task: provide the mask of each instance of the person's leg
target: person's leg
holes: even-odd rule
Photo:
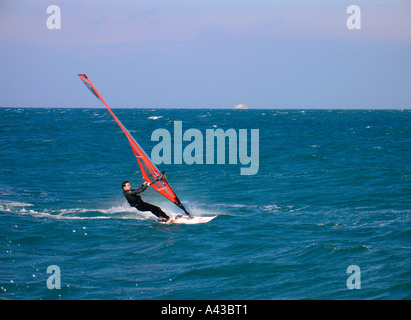
[[[141,211],[150,211],[155,215],[158,217],[160,217],[164,218],[168,220],[169,218],[169,216],[161,210],[162,209],[158,207],[149,203],[143,202],[141,202],[137,207],[138,210]]]

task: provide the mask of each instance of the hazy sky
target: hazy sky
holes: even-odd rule
[[[77,77],[77,73],[86,73],[111,107],[228,108],[243,102],[253,108],[411,108],[411,0],[309,0],[260,0],[184,0],[152,1],[64,0],[0,0],[0,106],[31,107],[102,107],[98,100],[88,91]],[[346,23],[348,17],[347,6],[357,4],[361,10],[361,30],[348,30]],[[58,5],[61,10],[61,29],[47,29],[47,7],[51,5]]]

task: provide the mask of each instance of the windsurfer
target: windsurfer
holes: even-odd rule
[[[157,216],[158,220],[163,221],[168,223],[172,221],[174,217],[170,217],[165,213],[158,207],[149,203],[144,202],[141,198],[140,194],[148,188],[152,184],[145,182],[137,189],[131,189],[129,181],[125,181],[122,183],[123,193],[127,200],[130,205],[140,211],[150,211]]]
[[[142,184],[137,190],[132,190],[129,185],[126,187],[127,180],[123,185],[124,194],[131,206],[135,207],[139,210],[144,211],[150,211],[160,219],[170,222],[173,218],[168,217],[160,208],[142,201],[140,195],[149,185],[154,183],[153,188],[181,209],[190,217],[190,213],[186,210],[168,183],[163,172],[160,172],[158,169],[141,147],[112,111],[103,99],[94,86],[85,74],[79,74],[78,76],[90,91],[103,103],[126,136],[137,159],[138,164],[140,167],[143,177],[147,182]]]

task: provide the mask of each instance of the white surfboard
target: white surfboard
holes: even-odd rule
[[[173,216],[174,218],[171,222],[167,223],[163,221],[160,221],[156,219],[157,222],[163,224],[196,224],[207,223],[217,217],[218,216],[200,217],[192,217],[177,215],[178,216]]]

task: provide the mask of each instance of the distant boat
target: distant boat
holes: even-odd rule
[[[234,107],[236,109],[249,109],[249,107],[247,105],[243,104],[239,104]]]

